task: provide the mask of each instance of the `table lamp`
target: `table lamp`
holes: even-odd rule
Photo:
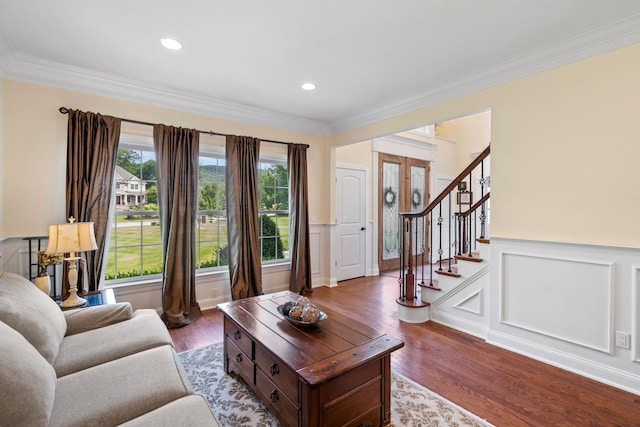
[[[75,255],[79,252],[83,252],[97,249],[94,232],[93,222],[75,222],[75,218],[71,217],[69,223],[49,225],[49,238],[46,252],[50,254],[62,254],[69,253],[69,257],[63,259],[68,262],[69,297],[60,304],[62,308],[77,307],[83,305],[88,301],[77,295],[77,260],[81,258]]]

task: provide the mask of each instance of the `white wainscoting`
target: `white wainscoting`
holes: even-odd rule
[[[640,395],[640,369],[638,344],[640,329],[638,314],[640,310],[640,268],[638,264],[640,249],[635,249],[509,239],[491,237],[491,246],[490,311],[490,323],[487,341],[491,343]],[[615,332],[630,334],[632,349],[626,349],[615,346]]]
[[[633,285],[633,296],[632,300],[633,308],[633,324],[631,337],[632,341],[632,361],[640,363],[640,343],[638,342],[640,337],[640,265],[633,265],[632,269]]]
[[[532,254],[508,252],[501,252],[501,323],[513,326],[611,354],[612,350],[612,335],[613,263],[563,258],[554,258]]]

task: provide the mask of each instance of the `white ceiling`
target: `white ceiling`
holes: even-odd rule
[[[0,0],[0,72],[4,77],[87,91],[207,114],[325,135],[351,128],[569,62],[640,41],[640,1],[636,0],[263,0],[147,0],[98,2],[83,0]],[[182,51],[168,51],[159,45],[160,37],[172,36],[184,43]],[[302,92],[300,84],[309,80],[319,85],[314,92]]]

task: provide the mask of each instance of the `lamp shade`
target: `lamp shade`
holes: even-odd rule
[[[96,250],[97,246],[94,233],[94,222],[83,222],[77,223],[74,222],[70,223],[49,225],[49,240],[46,252],[52,254],[58,254]]]

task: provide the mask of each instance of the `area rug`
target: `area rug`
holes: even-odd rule
[[[223,344],[219,343],[203,348],[177,354],[184,366],[196,393],[205,397],[217,420],[222,427],[258,426],[263,427],[275,427],[280,425],[278,421],[261,402],[241,378],[233,374],[225,374],[223,364]],[[489,423],[396,372],[392,372],[391,389],[391,425],[395,427],[408,426],[413,427],[434,426],[492,426]]]

